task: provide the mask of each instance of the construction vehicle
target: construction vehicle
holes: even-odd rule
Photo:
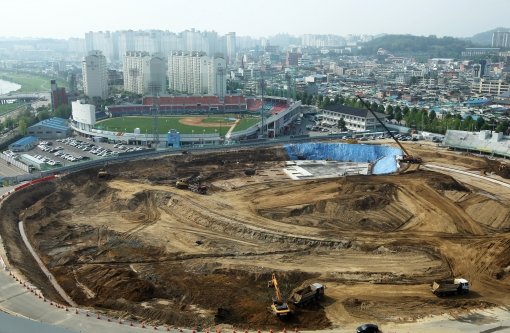
[[[189,184],[186,179],[181,179],[176,181],[176,187],[180,189],[188,189]]]
[[[96,178],[105,179],[109,178],[110,174],[103,168],[99,169],[99,170]]]
[[[207,195],[207,186],[201,184],[200,180],[200,176],[192,176],[186,179],[180,179],[176,181],[176,187],[180,189],[187,189],[193,192],[205,195],[206,193]]]
[[[401,162],[413,164],[421,164],[423,160],[419,157],[413,156],[409,154],[399,141],[388,128],[371,108],[369,104],[368,104],[362,99],[360,94],[357,95],[357,96],[361,103],[365,106],[388,133],[390,136],[397,144],[403,152],[404,154],[401,160]]]
[[[317,302],[323,297],[324,293],[324,286],[318,283],[314,283],[307,286],[296,290],[292,293],[288,300],[292,303],[297,306],[305,306]]]
[[[278,286],[278,281],[277,281],[275,273],[272,273],[272,277],[270,281],[268,281],[268,287],[270,288],[274,288],[274,292],[275,294],[273,298],[272,296],[272,303],[270,307],[270,311],[278,317],[286,316],[290,314],[290,310],[286,302],[284,301]]]
[[[465,294],[469,293],[469,282],[462,278],[456,278],[454,279],[435,281],[431,284],[431,290],[435,295],[440,296],[458,295]]]

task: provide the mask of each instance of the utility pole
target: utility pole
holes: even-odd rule
[[[159,84],[158,84],[154,82],[150,84],[150,86],[152,93],[152,103],[151,112],[153,120],[152,128],[153,138],[153,143],[156,149],[158,147],[159,143],[159,130],[158,126],[159,122],[158,116],[159,118],[159,103],[160,105],[159,97],[159,93],[160,89]]]
[[[261,137],[264,137],[264,96],[265,80],[264,82],[263,76],[260,80],[261,96],[261,106],[260,110],[261,124]]]

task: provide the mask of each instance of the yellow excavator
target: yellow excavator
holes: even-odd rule
[[[272,303],[270,307],[270,311],[278,317],[286,316],[290,314],[290,310],[286,302],[284,301],[278,286],[278,281],[277,281],[275,273],[272,273],[272,277],[270,281],[268,281],[268,287],[270,288],[274,288],[275,295],[272,299]]]

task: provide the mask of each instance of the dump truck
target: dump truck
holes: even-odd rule
[[[439,296],[458,295],[465,294],[469,293],[469,282],[462,278],[456,278],[454,279],[442,280],[438,281],[434,281],[431,285],[431,290],[435,295]]]
[[[302,288],[297,289],[293,292],[289,298],[289,302],[290,302],[297,306],[305,306],[319,301],[323,297],[324,293],[324,285],[317,283],[312,284]]]

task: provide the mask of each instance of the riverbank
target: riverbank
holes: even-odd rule
[[[9,71],[0,71],[0,80],[10,81],[11,83],[15,83],[22,86],[15,92],[19,93],[48,92],[51,88],[51,82],[52,77],[29,73]],[[67,82],[61,79],[57,79],[57,83],[59,87],[67,87]]]

